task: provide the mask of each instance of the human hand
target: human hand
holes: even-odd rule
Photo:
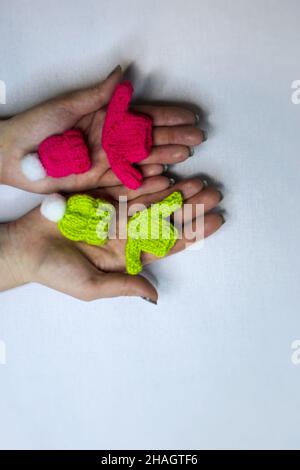
[[[6,225],[5,231],[6,235],[2,248],[2,253],[10,253],[10,258],[5,258],[11,278],[10,287],[30,282],[36,282],[83,300],[93,300],[99,298],[121,296],[139,296],[156,303],[158,295],[156,289],[142,276],[132,276],[125,273],[125,250],[126,240],[118,238],[108,240],[104,246],[98,247],[85,244],[72,242],[61,235],[56,224],[49,221],[41,215],[39,208],[37,208],[17,221]],[[155,193],[150,192],[141,187],[136,191],[131,191],[123,187],[110,187],[103,191],[97,190],[90,193],[94,197],[101,197],[111,201],[118,211],[118,205],[117,201],[120,196],[128,196],[128,214],[135,210],[134,205],[141,204],[148,206],[162,200],[174,191],[180,191],[184,200],[184,205],[190,204],[191,211],[188,216],[184,218],[183,237],[177,240],[169,255],[176,253],[185,249],[186,245],[208,236],[220,228],[223,222],[223,218],[220,214],[208,212],[219,204],[221,197],[219,191],[212,187],[206,187],[200,179],[191,179],[176,184]],[[154,262],[158,258],[144,252],[143,259],[144,265]],[[199,212],[199,208],[204,208],[204,217],[203,224],[196,223],[203,217],[203,211]],[[181,209],[175,213],[175,219],[180,220]],[[203,225],[204,233],[200,230]]]
[[[46,102],[7,120],[0,122],[0,183],[13,186],[33,192],[44,193],[49,193],[57,191],[81,191],[94,188],[121,185],[119,181],[110,168],[105,152],[101,145],[101,133],[105,118],[106,106],[109,102],[116,85],[122,80],[122,72],[121,67],[117,67],[104,81],[93,87],[69,93]],[[204,139],[202,131],[196,128],[197,120],[194,113],[188,110],[178,107],[146,105],[133,106],[135,110],[148,114],[153,120],[153,137],[154,145],[150,156],[139,164],[144,177],[166,178],[160,175],[164,170],[164,164],[173,164],[183,161],[190,156],[190,147],[200,144]],[[21,168],[21,160],[26,154],[36,151],[39,144],[48,136],[61,133],[73,127],[80,129],[84,133],[89,149],[92,162],[92,169],[86,173],[60,178],[53,178],[47,177],[39,181],[29,181],[23,174]]]

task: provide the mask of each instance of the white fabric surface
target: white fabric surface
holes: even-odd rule
[[[131,448],[294,448],[299,446],[300,394],[300,367],[291,362],[291,343],[300,338],[299,257],[300,223],[299,205],[300,105],[291,104],[291,83],[299,78],[299,26],[300,2],[295,0],[1,0],[0,29],[0,77],[7,85],[7,104],[0,106],[0,116],[13,114],[62,91],[87,85],[103,77],[118,63],[129,66],[139,95],[149,99],[174,100],[199,104],[206,114],[202,125],[208,130],[209,139],[189,161],[175,167],[181,177],[205,173],[224,185],[224,207],[228,212],[226,225],[199,250],[187,252],[156,264],[150,271],[159,281],[159,303],[157,307],[137,299],[104,300],[86,304],[35,284],[0,294],[0,340],[6,345],[6,365],[0,365],[0,448],[98,448],[102,449]],[[37,204],[41,197],[2,186],[0,190],[0,215],[2,221],[15,218]]]

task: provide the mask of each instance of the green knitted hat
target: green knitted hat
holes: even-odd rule
[[[114,206],[106,201],[101,199],[97,199],[85,194],[80,194],[72,196],[66,201],[60,194],[53,194],[50,196],[46,197],[42,204],[41,209],[42,214],[48,219],[58,223],[58,227],[61,233],[67,238],[74,241],[81,241],[91,245],[95,245],[102,246],[107,240],[112,218],[115,212]]]

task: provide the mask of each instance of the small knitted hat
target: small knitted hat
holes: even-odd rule
[[[76,242],[84,242],[88,244],[100,246],[105,244],[109,236],[110,228],[115,212],[114,206],[103,199],[97,199],[85,194],[79,194],[72,196],[67,200],[61,195],[56,193],[45,197],[40,209],[43,216],[52,222],[56,222],[61,233],[67,238]],[[165,256],[175,244],[178,237],[178,229],[166,219],[183,205],[183,198],[180,192],[174,192],[160,202],[153,205],[147,209],[138,212],[129,219],[127,226],[127,239],[125,253],[127,273],[134,275],[138,274],[143,268],[141,257],[143,251],[159,257]]]
[[[157,204],[153,204],[150,208],[144,210],[136,213],[130,219],[127,226],[126,263],[126,268],[128,273],[134,275],[138,274],[143,268],[141,258],[142,252],[146,252],[154,255],[158,257],[162,257],[166,255],[174,245],[178,237],[178,231],[175,226],[165,219],[182,207],[183,202],[183,198],[180,192],[174,192]]]
[[[46,175],[57,178],[68,176],[72,174],[79,174],[87,172],[91,166],[89,152],[82,133],[79,129],[71,129],[60,135],[53,135],[45,139],[38,147],[38,152],[29,154],[23,158],[22,163],[23,172],[29,180],[34,181],[44,178]]]
[[[80,194],[72,196],[67,200],[59,194],[53,194],[45,198],[41,206],[41,212],[43,216],[52,221],[57,223],[60,231],[66,238],[77,242],[81,241],[91,245],[101,245],[105,244],[107,240],[112,219],[115,212],[114,206],[106,201],[101,199],[97,199],[85,194]]]
[[[117,86],[108,107],[102,133],[102,145],[105,151],[112,170],[123,184],[131,189],[136,189],[141,185],[143,177],[141,173],[133,164],[141,161],[147,158],[151,152],[152,144],[152,119],[148,116],[141,113],[133,112],[128,110],[129,105],[133,94],[133,89],[132,85],[129,81],[125,81]]]

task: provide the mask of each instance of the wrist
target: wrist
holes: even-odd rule
[[[0,224],[0,291],[4,291],[29,282],[24,275],[23,262],[18,244],[16,231],[15,227],[17,223],[10,223]]]
[[[4,149],[5,145],[4,140],[3,123],[1,121],[0,123],[0,184],[2,184],[3,165],[4,155]]]
[[[13,136],[13,118],[9,118],[4,120],[0,120],[0,184],[6,184],[15,186],[11,182],[11,177],[17,172],[17,168],[15,168],[15,163],[14,161],[18,154],[17,150]]]
[[[7,120],[3,120],[1,121],[0,122],[0,184],[3,184],[3,180],[4,166],[5,156],[7,153],[7,124],[6,126]]]

